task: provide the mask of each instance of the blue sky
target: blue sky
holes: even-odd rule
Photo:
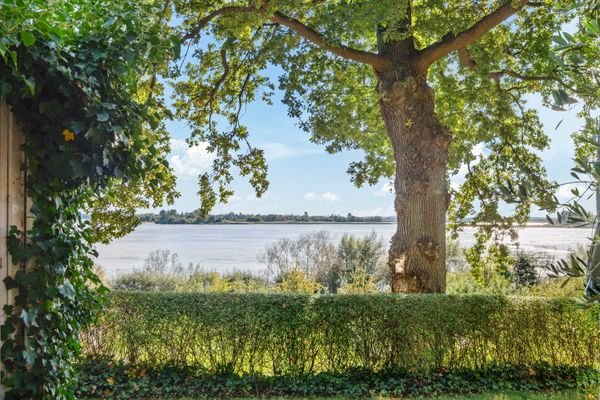
[[[346,172],[349,162],[362,159],[360,152],[355,151],[332,155],[325,152],[323,147],[309,142],[308,135],[296,126],[296,121],[287,116],[287,109],[280,101],[280,93],[277,93],[272,106],[257,101],[247,106],[243,115],[243,123],[249,128],[251,144],[265,150],[269,166],[270,188],[261,200],[256,198],[252,189],[243,178],[237,178],[233,185],[235,195],[228,204],[218,205],[213,213],[241,212],[246,213],[289,213],[300,214],[306,211],[311,215],[348,214],[361,216],[378,215],[393,215],[393,198],[388,189],[390,182],[384,180],[371,187],[356,188],[350,181]],[[174,121],[167,124],[173,143],[173,152],[168,158],[178,177],[178,186],[181,196],[172,207],[182,211],[191,211],[201,206],[197,193],[197,175],[210,169],[211,156],[203,146],[189,149],[184,141],[190,131],[184,122]],[[540,99],[534,97],[529,100],[529,107],[538,108],[546,131],[552,140],[550,148],[541,153],[550,177],[560,183],[568,181],[573,154],[573,145],[570,135],[581,127],[582,123],[577,117],[577,110],[558,112],[543,108]],[[563,187],[558,194],[559,199],[568,199],[570,187]],[[542,211],[532,210],[533,215],[545,215]],[[461,178],[456,176],[452,181],[459,182]],[[562,124],[555,130],[555,126],[562,120]]]

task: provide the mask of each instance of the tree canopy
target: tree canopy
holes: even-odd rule
[[[445,229],[447,212],[454,230],[469,220],[474,224],[483,223],[478,239],[479,253],[498,228],[515,236],[514,223],[525,223],[533,205],[549,209],[554,205],[552,194],[557,185],[548,181],[540,153],[550,146],[537,111],[526,104],[535,95],[541,96],[545,105],[558,109],[573,101],[574,80],[564,76],[568,65],[553,53],[553,37],[566,26],[583,24],[582,11],[569,0],[499,0],[482,2],[453,0],[309,1],[270,0],[256,1],[175,1],[175,10],[183,19],[180,29],[193,55],[175,84],[178,116],[190,122],[193,129],[190,143],[205,142],[216,155],[212,171],[199,177],[204,214],[218,201],[226,201],[231,194],[232,168],[237,167],[242,176],[248,176],[259,196],[268,189],[267,170],[263,152],[253,147],[241,115],[245,105],[255,99],[271,102],[276,89],[281,90],[289,113],[317,144],[322,144],[331,153],[352,149],[362,150],[365,159],[350,163],[348,170],[355,185],[375,184],[381,179],[394,178],[398,230],[392,241],[389,260],[393,290],[443,291],[445,286]],[[449,187],[449,179],[466,171],[463,183]],[[505,204],[512,205],[512,215],[504,215]]]
[[[527,187],[534,195],[531,201],[518,202],[514,214],[520,222],[527,216],[532,202],[547,203],[551,184],[544,179],[545,173],[539,154],[549,143],[536,110],[528,109],[526,103],[531,94],[540,93],[548,105],[555,104],[551,90],[563,87],[560,63],[548,56],[552,46],[552,38],[564,24],[576,22],[578,13],[564,9],[568,1],[519,2],[515,1],[470,2],[458,1],[410,1],[410,23],[406,22],[409,2],[405,0],[376,1],[262,1],[254,2],[176,1],[176,10],[186,18],[183,25],[194,59],[185,69],[186,79],[177,83],[179,115],[193,123],[193,141],[207,141],[219,156],[211,177],[216,181],[220,200],[227,200],[231,178],[227,168],[231,165],[241,166],[242,175],[249,173],[259,195],[267,189],[263,154],[248,144],[249,135],[239,114],[244,105],[256,99],[270,101],[276,88],[282,90],[289,112],[311,136],[311,140],[324,145],[331,153],[349,149],[363,149],[364,160],[352,163],[347,169],[356,185],[373,184],[394,174],[393,154],[380,114],[376,70],[386,63],[385,54],[377,54],[377,40],[391,41],[401,41],[411,37],[425,67],[430,63],[428,81],[435,93],[436,114],[452,134],[449,162],[449,175],[457,174],[462,165],[470,165],[466,181],[455,192],[451,215],[458,221],[475,212],[477,221],[502,221],[498,206],[506,185]],[[205,204],[210,208],[216,198],[209,197],[209,175],[201,179]],[[467,46],[461,43],[468,34],[478,37]],[[486,151],[473,152],[482,143]]]

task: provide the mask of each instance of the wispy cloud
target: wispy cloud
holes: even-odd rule
[[[556,194],[557,199],[562,203],[568,202],[576,197],[572,192],[573,189],[577,189],[582,195],[588,185],[581,183],[579,184],[571,184],[561,185],[557,191]],[[587,197],[587,196],[583,198],[585,199]]]
[[[315,146],[314,148],[294,148],[282,143],[272,142],[274,143],[267,143],[255,146],[265,151],[265,157],[269,160],[275,160],[308,155],[315,154],[321,154],[325,151]]]
[[[376,191],[374,193],[375,196],[379,196],[382,197],[386,196],[393,195],[394,191],[394,186],[392,182],[386,182]]]
[[[351,214],[357,216],[361,217],[380,216],[392,216],[396,214],[393,206],[389,206],[387,207],[379,207],[369,210],[352,210]]]
[[[322,195],[323,200],[331,202],[339,201],[340,197],[336,194],[331,192],[327,192]]]
[[[330,202],[335,202],[340,200],[340,196],[336,194],[331,192],[327,192],[321,195],[317,193],[313,192],[308,192],[304,195],[304,199],[312,201],[319,200]]]

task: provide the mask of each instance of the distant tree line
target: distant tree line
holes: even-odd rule
[[[139,214],[138,216],[142,222],[153,222],[159,224],[217,224],[240,223],[370,223],[395,222],[395,217],[385,217],[379,216],[361,217],[355,216],[349,213],[345,216],[338,215],[320,216],[315,216],[309,215],[306,211],[303,215],[283,214],[251,214],[233,213],[210,215],[206,218],[202,218],[199,212],[179,212],[174,209],[169,210],[161,210],[158,214],[152,213]]]

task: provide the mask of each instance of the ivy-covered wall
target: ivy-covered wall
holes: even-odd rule
[[[3,289],[7,296],[1,328],[4,395],[5,399],[60,400],[73,399],[76,376],[73,364],[79,353],[78,333],[91,322],[101,305],[104,288],[94,272],[94,242],[98,240],[98,231],[81,215],[101,208],[100,218],[108,218],[108,227],[126,218],[140,203],[115,204],[116,192],[124,199],[149,198],[159,203],[173,191],[174,179],[165,157],[169,149],[168,136],[162,122],[169,115],[160,98],[161,88],[156,79],[179,47],[179,41],[164,24],[168,17],[162,1],[137,2],[74,0],[49,2],[45,0],[0,1],[0,97],[5,100],[23,137],[22,144],[14,143],[12,154],[23,152],[25,159],[23,164],[26,174],[19,190],[27,190],[27,199],[22,195],[22,209],[30,213],[30,223],[6,219],[1,239],[5,257],[15,264],[28,266],[3,277]],[[126,211],[121,218],[109,219],[106,210]]]

